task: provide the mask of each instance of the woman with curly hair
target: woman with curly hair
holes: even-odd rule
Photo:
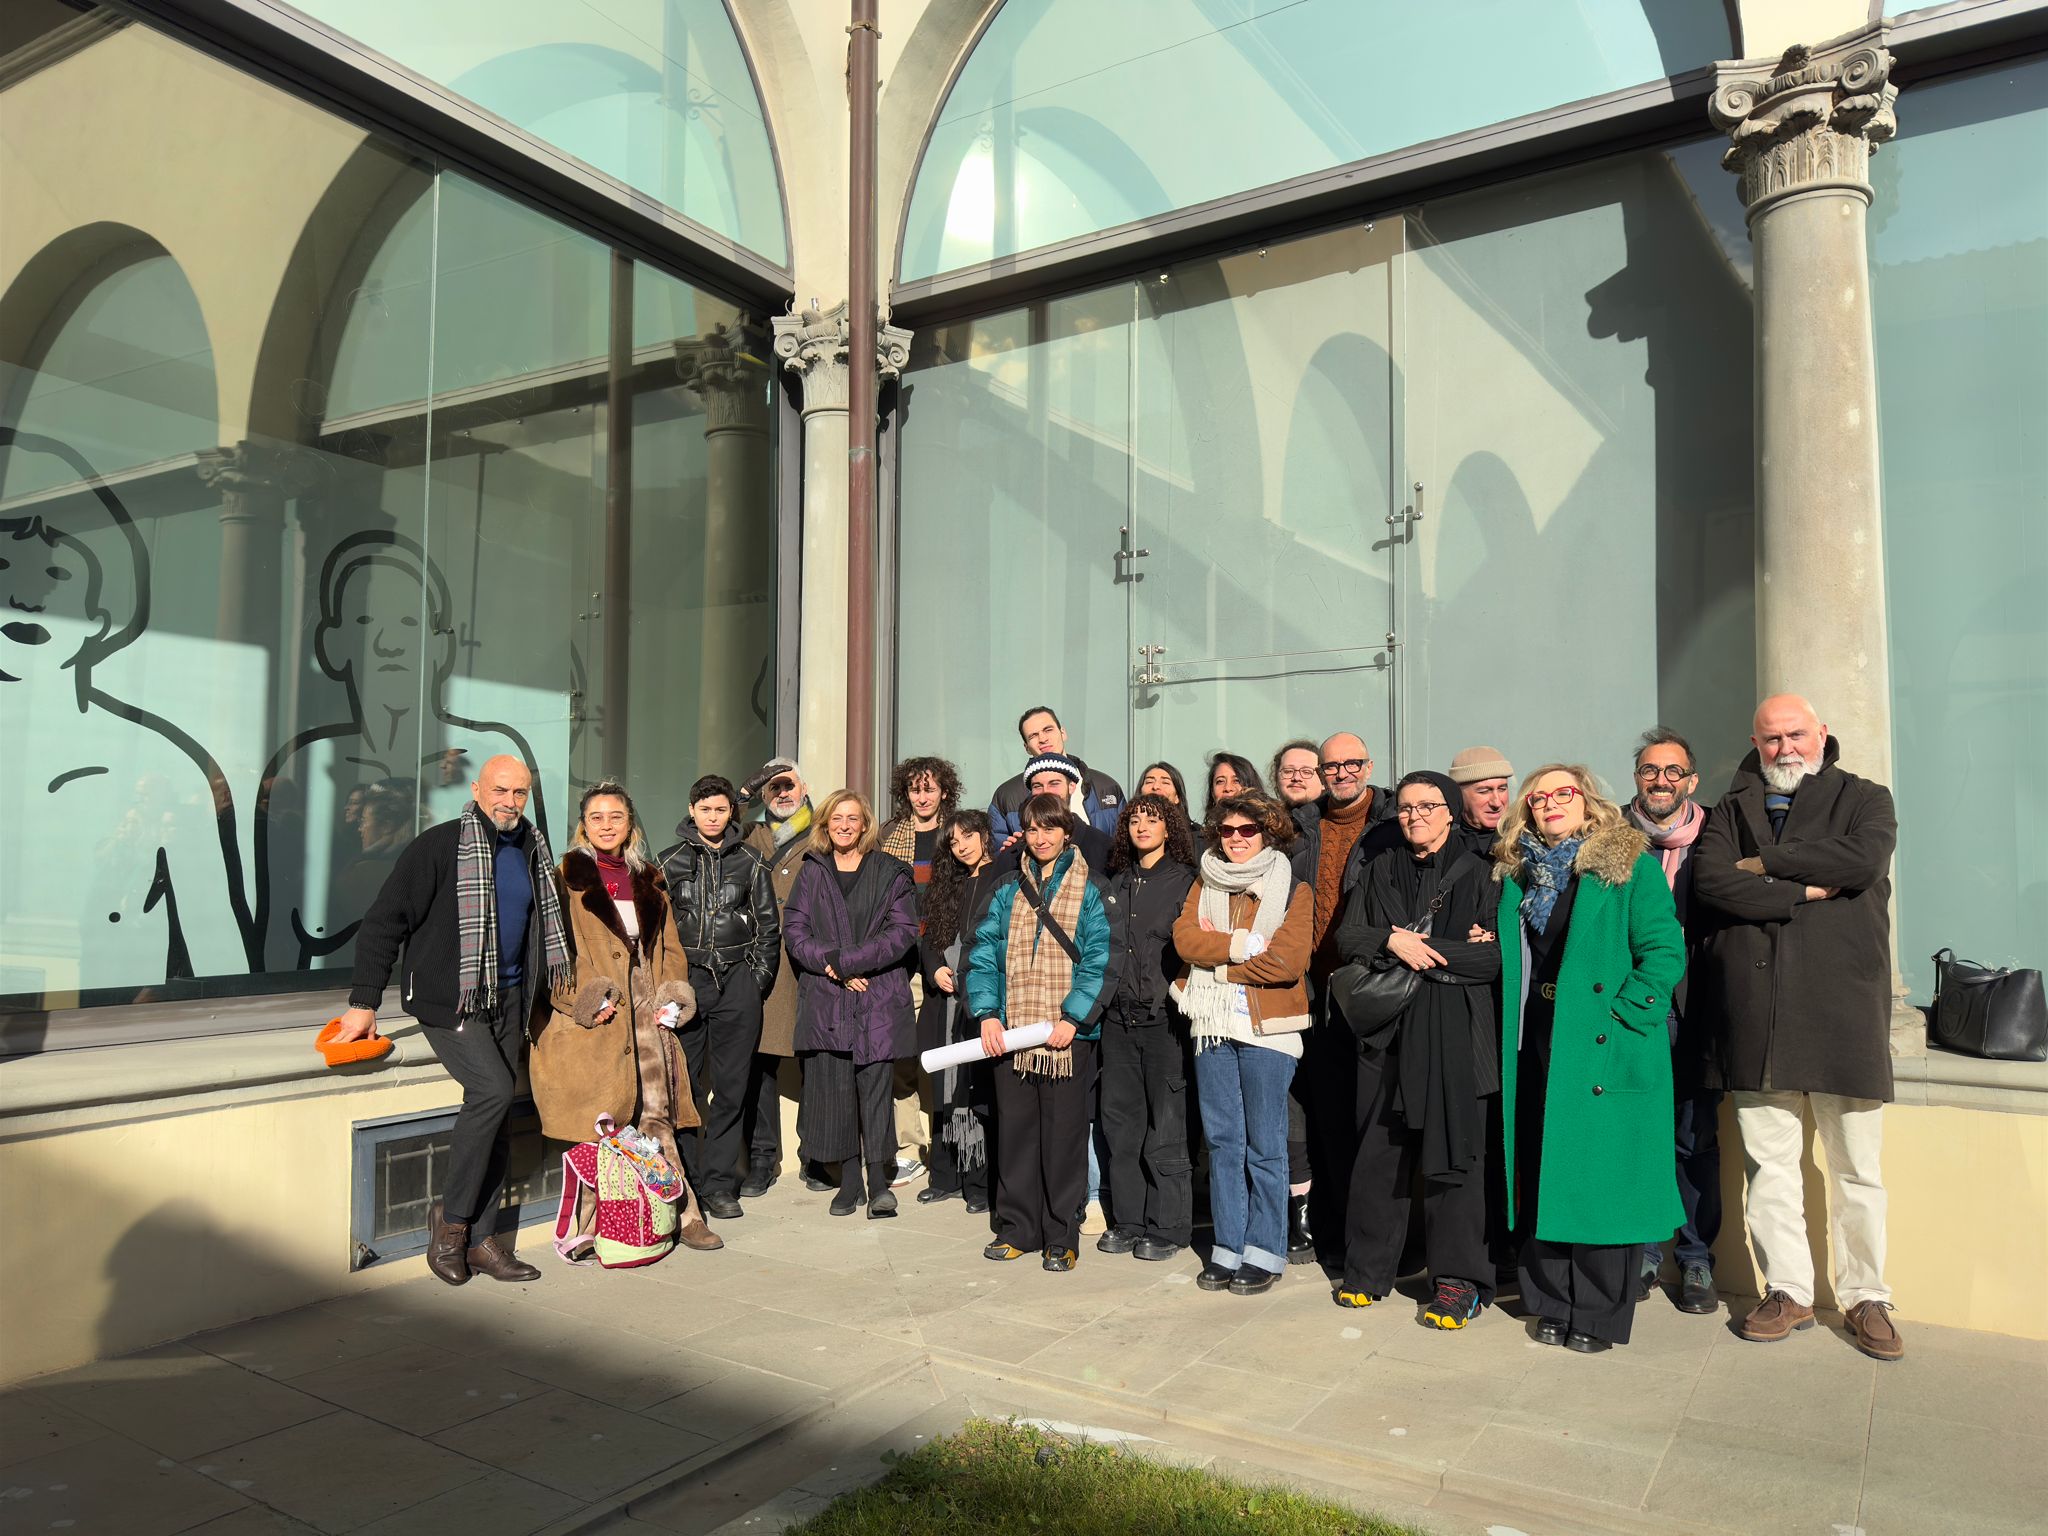
[[[1550,764],[1528,775],[1503,821],[1493,851],[1501,973],[1501,1066],[1505,1184],[1510,1222],[1519,1217],[1521,1294],[1539,1342],[1592,1354],[1629,1341],[1636,1298],[1636,1267],[1643,1246],[1683,1221],[1671,1144],[1673,1081],[1666,1017],[1685,964],[1684,940],[1669,884],[1647,843],[1582,765]]]
[[[968,949],[1003,876],[994,868],[992,824],[983,810],[956,811],[941,828],[941,851],[935,856],[924,900],[924,929],[920,942],[920,962],[926,1005],[920,1020],[920,1050],[979,1037],[979,1023],[961,1006]],[[963,1197],[970,1213],[989,1211],[989,1125],[993,1112],[992,1073],[986,1061],[947,1069],[934,1078],[929,1183],[915,1198],[922,1204]]]
[[[1192,1233],[1192,1169],[1188,1146],[1186,1034],[1167,993],[1178,969],[1172,930],[1196,877],[1193,834],[1179,806],[1155,794],[1140,794],[1124,806],[1113,834],[1105,901],[1113,927],[1109,974],[1118,980],[1102,1028],[1098,1123],[1107,1146],[1110,1208],[1115,1223],[1097,1240],[1098,1251],[1156,1261],[1170,1259],[1189,1243]]]
[[[1310,1019],[1305,979],[1311,945],[1313,884],[1296,878],[1287,851],[1297,831],[1284,806],[1262,796],[1230,796],[1218,801],[1205,819],[1200,875],[1174,926],[1174,944],[1186,967],[1172,994],[1190,1020],[1203,1126],[1210,1153],[1210,1197],[1214,1239],[1213,1254],[1196,1281],[1203,1288],[1253,1296],[1271,1288],[1286,1264],[1288,1091]]]

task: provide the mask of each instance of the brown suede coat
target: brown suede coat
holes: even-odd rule
[[[781,952],[776,980],[764,1003],[759,1053],[793,1058],[798,999],[797,980],[785,946]],[[808,844],[808,833],[798,835],[777,849],[771,829],[764,823],[756,823],[749,831],[745,842],[759,853],[769,871],[771,884],[779,907],[785,904],[801,869]]]
[[[573,1142],[590,1141],[599,1115],[608,1114],[621,1127],[631,1123],[654,1139],[680,1172],[674,1132],[699,1126],[686,1065],[672,1032],[656,1022],[660,1009],[673,999],[687,1021],[697,1009],[660,869],[652,865],[633,873],[639,941],[631,945],[593,859],[581,849],[571,849],[557,871],[574,963],[573,980],[555,989],[550,1013],[534,1033],[530,1061],[532,1090],[546,1137]],[[608,1019],[592,1022],[608,997],[617,1004]]]
[[[1253,1032],[1261,1035],[1302,1032],[1311,1022],[1305,976],[1310,958],[1314,902],[1314,885],[1298,879],[1291,888],[1286,915],[1264,952],[1240,963],[1227,963],[1224,980],[1245,985]],[[1175,947],[1185,964],[1180,979],[1184,984],[1193,965],[1212,967],[1232,961],[1234,932],[1204,930],[1200,925],[1201,882],[1199,878],[1191,888],[1173,930]],[[1249,930],[1257,911],[1257,897],[1248,891],[1231,895],[1230,914],[1233,930]]]

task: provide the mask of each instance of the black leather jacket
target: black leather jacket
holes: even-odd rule
[[[676,828],[680,840],[660,856],[673,907],[676,929],[692,966],[709,969],[721,982],[728,972],[742,963],[751,971],[764,997],[771,989],[777,973],[781,938],[779,908],[766,866],[756,851],[744,844],[739,826],[730,824],[716,845],[708,843],[687,819]]]

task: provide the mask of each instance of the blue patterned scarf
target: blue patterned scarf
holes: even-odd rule
[[[1566,839],[1550,847],[1532,834],[1524,831],[1519,838],[1519,847],[1524,857],[1524,875],[1526,886],[1520,909],[1525,920],[1539,934],[1546,931],[1548,920],[1557,900],[1572,876],[1574,859],[1584,840],[1583,835]]]

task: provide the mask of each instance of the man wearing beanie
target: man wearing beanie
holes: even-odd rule
[[[1120,786],[1109,776],[1088,768],[1084,761],[1068,752],[1066,734],[1051,706],[1039,705],[1028,709],[1020,718],[1018,728],[1028,759],[1035,760],[1046,754],[1074,767],[1078,776],[1069,804],[1075,815],[1106,837],[1113,833],[1124,799]],[[1017,842],[1021,833],[1020,812],[1032,793],[1027,784],[1031,774],[1028,769],[1003,783],[995,792],[988,809],[994,842],[998,850]]]
[[[1513,769],[1503,753],[1488,745],[1464,749],[1453,758],[1448,776],[1460,789],[1461,804],[1455,808],[1459,821],[1454,833],[1464,847],[1489,856],[1501,822],[1511,802]]]

